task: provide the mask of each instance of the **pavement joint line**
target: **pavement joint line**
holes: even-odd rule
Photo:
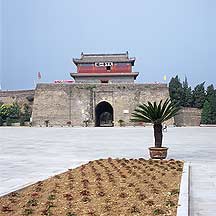
[[[189,162],[185,162],[184,165],[181,180],[179,196],[177,212],[177,216],[189,216],[190,214],[189,204],[190,196],[190,164]]]

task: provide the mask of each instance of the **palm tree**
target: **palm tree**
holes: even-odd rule
[[[153,124],[154,132],[155,143],[155,147],[159,148],[162,147],[162,140],[163,136],[162,129],[162,124],[163,122],[168,120],[176,115],[180,108],[173,104],[170,99],[167,98],[163,103],[162,99],[158,104],[156,102],[150,103],[152,102],[147,102],[147,104],[141,104],[136,108],[132,114],[132,116],[131,121],[136,122],[144,122],[151,123]]]

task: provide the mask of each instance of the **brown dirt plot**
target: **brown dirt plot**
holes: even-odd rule
[[[175,216],[176,214],[180,182],[183,166],[183,161],[167,160],[161,160],[129,159],[115,159],[109,158],[107,159],[101,159],[93,161],[74,169],[70,169],[66,172],[52,177],[46,180],[38,182],[28,187],[0,198],[0,215],[9,216],[24,216],[28,215],[37,216],[130,216],[152,216],[156,215],[165,216]]]

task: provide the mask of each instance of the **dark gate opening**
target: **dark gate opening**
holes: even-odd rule
[[[113,125],[113,109],[111,105],[107,102],[103,101],[104,102],[101,102],[96,106],[95,111],[95,126],[98,127],[112,127]]]

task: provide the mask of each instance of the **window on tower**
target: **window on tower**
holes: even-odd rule
[[[106,66],[106,68],[108,71],[111,70],[111,66]]]

